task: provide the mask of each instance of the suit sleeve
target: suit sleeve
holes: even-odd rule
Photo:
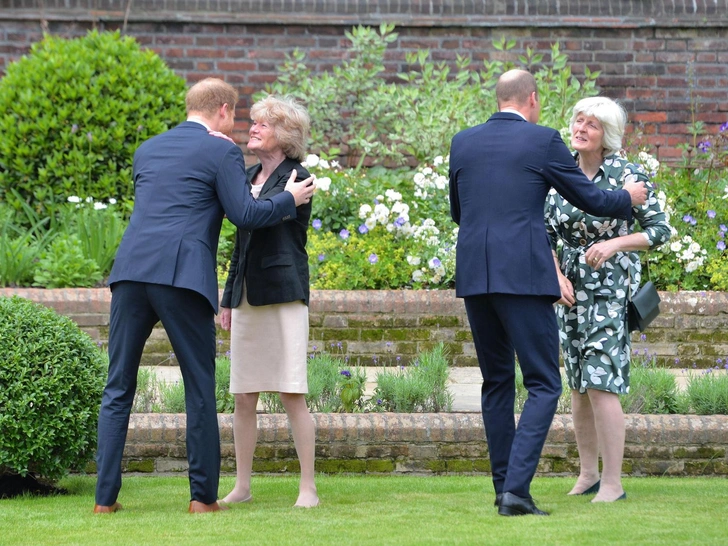
[[[247,189],[244,160],[240,149],[232,146],[221,163],[217,176],[217,192],[225,213],[230,221],[240,229],[252,230],[277,224],[296,217],[295,201],[290,192],[283,192],[268,199],[259,201],[255,200]]]
[[[601,190],[586,177],[576,164],[566,146],[557,133],[554,133],[549,146],[546,164],[543,174],[547,180],[565,199],[578,208],[592,215],[630,220],[632,216],[631,197],[626,190],[607,191]]]
[[[241,250],[241,241],[240,232],[238,231],[235,236],[235,243],[229,266],[227,278],[222,297],[220,306],[222,307],[231,308],[233,287],[237,276],[238,266]]]

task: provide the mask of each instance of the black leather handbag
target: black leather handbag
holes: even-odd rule
[[[660,311],[659,304],[661,300],[657,290],[652,282],[648,281],[642,286],[638,290],[627,303],[627,317],[628,327],[630,332],[637,330],[644,331],[655,318],[659,315]]]

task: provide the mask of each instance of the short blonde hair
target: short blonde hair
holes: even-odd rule
[[[627,116],[626,112],[623,107],[613,100],[606,97],[588,97],[577,102],[573,109],[569,127],[573,136],[573,129],[574,123],[579,114],[595,117],[599,121],[602,126],[604,133],[602,140],[602,146],[605,150],[603,155],[605,156],[617,153],[622,149],[622,141],[625,131]]]
[[[228,104],[229,109],[233,111],[238,100],[238,93],[235,88],[220,79],[214,78],[205,78],[192,86],[188,91],[185,98],[186,108],[188,116],[191,112],[199,112],[209,115],[216,113],[224,104]]]
[[[292,97],[284,96],[269,95],[254,104],[250,111],[250,116],[253,121],[266,121],[272,125],[276,139],[285,155],[300,162],[305,158],[310,126],[310,119],[306,108]]]

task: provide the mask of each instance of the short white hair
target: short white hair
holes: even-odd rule
[[[579,114],[595,117],[599,121],[602,126],[604,133],[602,140],[602,145],[605,150],[604,155],[609,155],[617,153],[622,149],[622,141],[625,131],[627,116],[626,112],[622,106],[610,98],[604,97],[588,97],[577,102],[573,109],[569,127],[573,136],[573,126]]]

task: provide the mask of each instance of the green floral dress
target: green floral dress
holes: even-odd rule
[[[636,221],[653,249],[669,240],[671,229],[658,203],[654,189],[642,167],[628,162],[615,154],[606,157],[593,182],[602,190],[617,190],[627,181],[644,181],[649,190],[646,205],[633,208],[633,219],[629,221],[586,214],[573,206],[553,190],[548,195],[545,207],[545,221],[553,249],[557,251],[562,272],[573,284],[577,304],[570,308],[563,305],[556,305],[565,370],[570,389],[583,393],[589,388],[620,394],[628,392],[631,342],[626,322],[626,301],[639,288],[641,276],[641,263],[637,252],[618,252],[597,271],[587,264],[584,255],[589,246],[594,243],[634,233]]]

